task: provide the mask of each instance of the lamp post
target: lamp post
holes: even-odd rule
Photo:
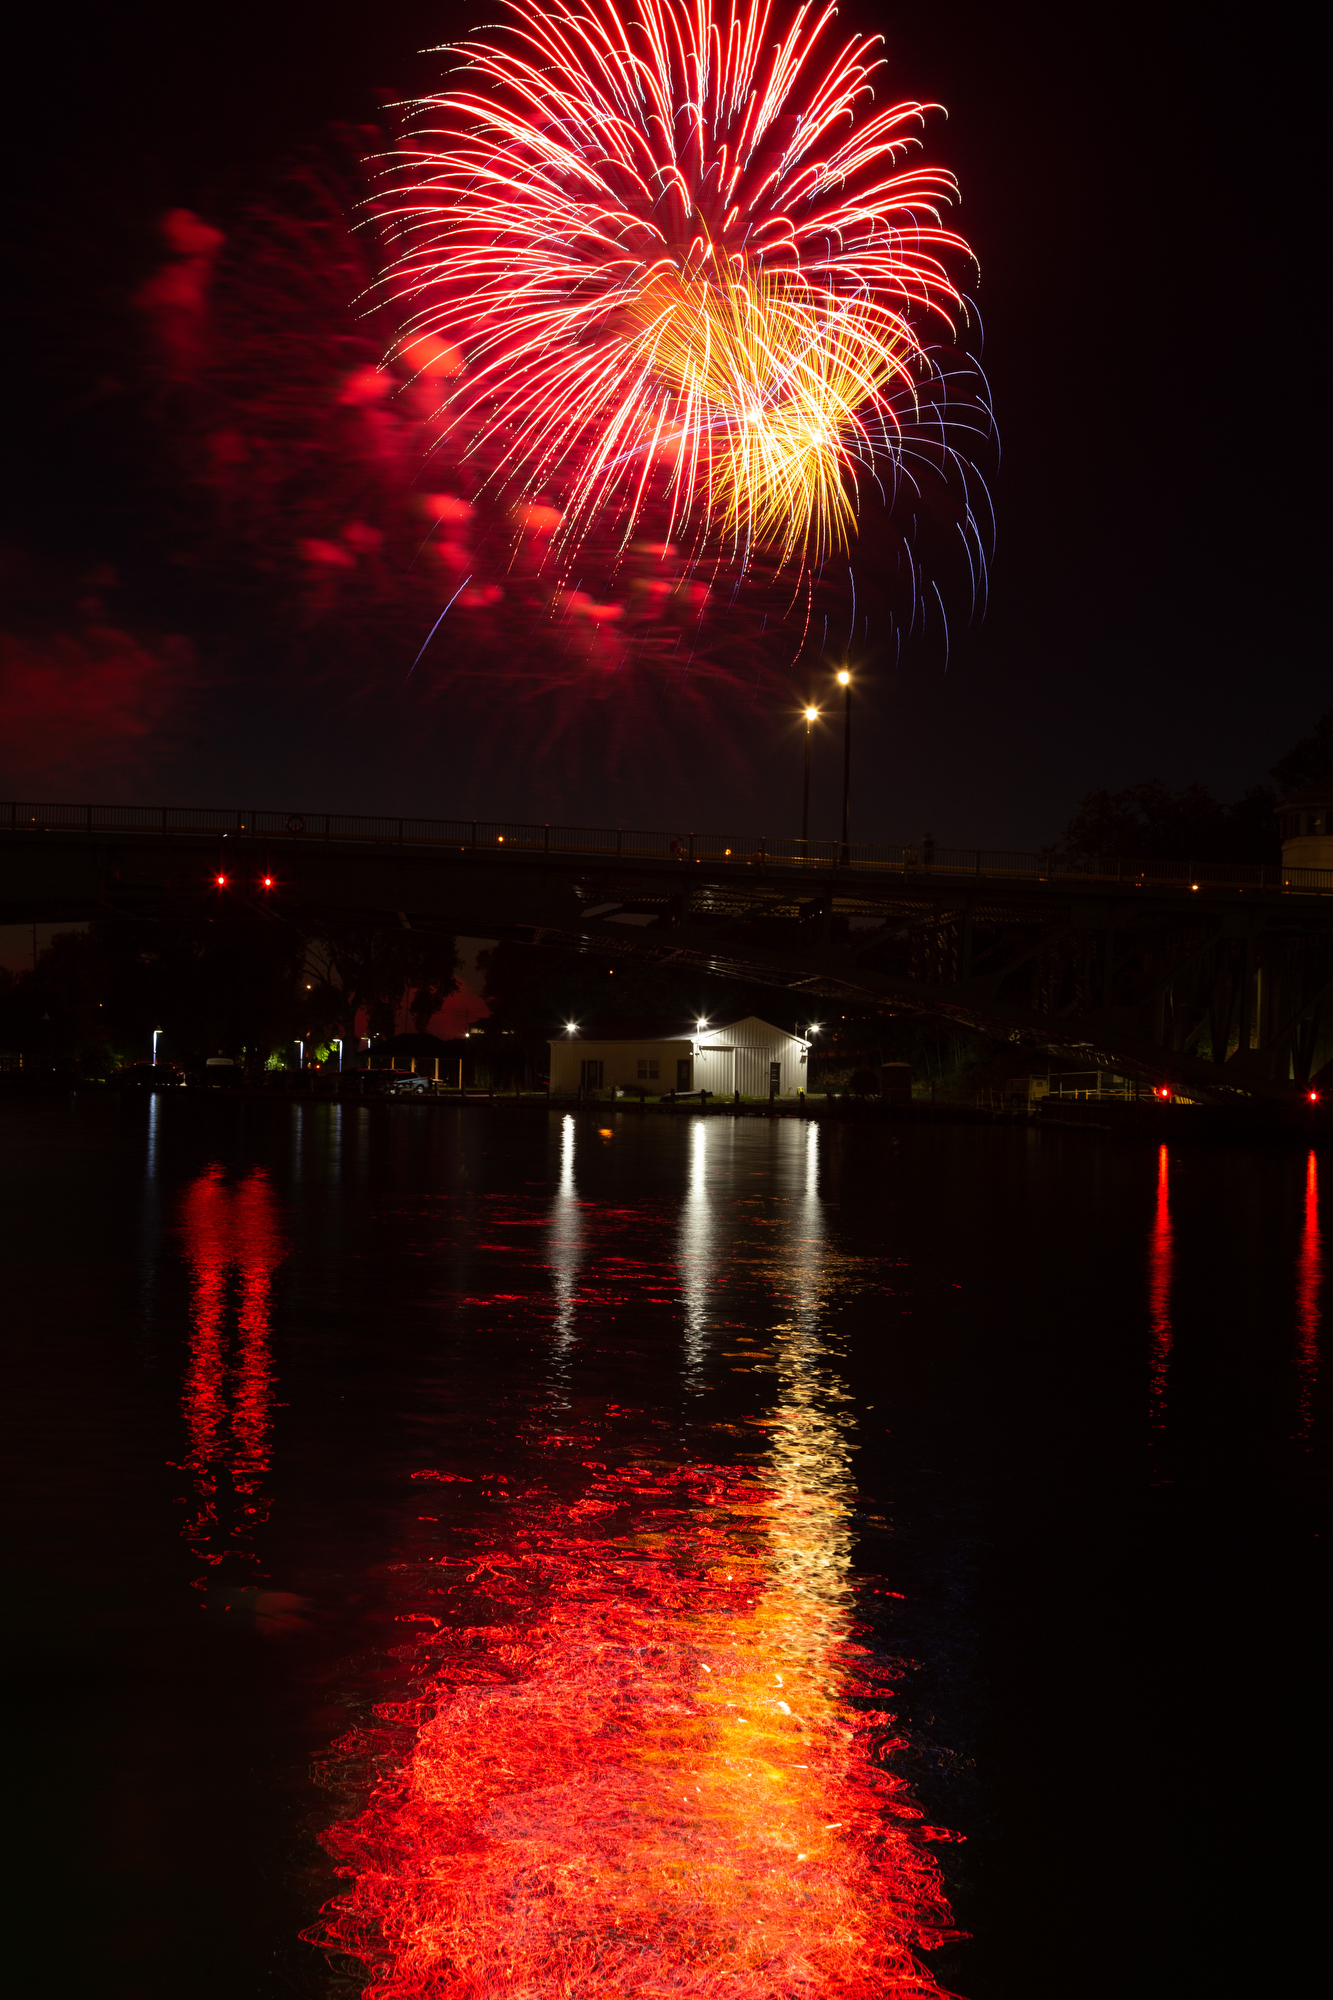
[[[844,691],[844,772],[840,861],[845,865],[849,860],[849,826],[851,747],[851,719],[852,703],[851,676],[849,670],[845,668],[837,672],[837,681]]]
[[[808,856],[808,845],[812,726],[819,713],[816,707],[808,705],[804,712],[806,728],[805,734],[802,837],[803,855]]]
[[[159,1039],[163,1031],[159,1028],[152,1031],[152,1066],[157,1066],[158,1062],[158,1045]]]

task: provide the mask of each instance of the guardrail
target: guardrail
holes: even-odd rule
[[[238,837],[298,843],[337,842],[475,851],[758,868],[846,876],[862,872],[1108,884],[1333,894],[1333,870],[1266,865],[1108,858],[1095,864],[1024,852],[918,844],[841,846],[839,842],[475,820],[368,816],[196,807],[152,807],[11,802],[0,806],[0,832],[31,834],[51,832]]]

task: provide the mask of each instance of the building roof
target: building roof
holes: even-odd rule
[[[612,1041],[661,1041],[694,1040],[697,1030],[695,1021],[672,1022],[661,1017],[604,1017],[579,1024],[574,1035],[559,1036],[554,1039]]]
[[[697,1017],[676,1022],[657,1017],[604,1017],[580,1024],[573,1035],[564,1034],[551,1038],[556,1040],[611,1041],[695,1041],[699,1036]],[[751,1010],[739,1014],[708,1018],[704,1034],[723,1031],[746,1020],[760,1018]],[[777,1033],[788,1034],[792,1032],[764,1022]],[[801,1040],[800,1035],[791,1035],[792,1040]]]

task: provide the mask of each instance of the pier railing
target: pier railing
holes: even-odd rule
[[[1010,850],[918,844],[855,844],[845,849],[836,841],[461,819],[354,815],[259,809],[10,802],[0,805],[0,831],[14,834],[73,833],[174,837],[207,836],[299,844],[332,843],[575,858],[760,869],[793,876],[817,874],[836,878],[842,886],[859,873],[921,875],[1145,887],[1333,894],[1333,870],[1252,864],[1110,858],[1074,861],[1051,855]]]

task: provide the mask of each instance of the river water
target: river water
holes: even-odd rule
[[[22,1852],[6,1954],[17,1992],[139,2000],[276,1995],[478,1996],[1110,1995],[1270,1990],[1300,1896],[1302,1776],[1314,1730],[1316,1514],[1327,1440],[1326,1326],[1332,1157],[1130,1143],[1059,1131],[546,1112],[83,1096],[0,1102],[10,1513],[8,1818]]]

